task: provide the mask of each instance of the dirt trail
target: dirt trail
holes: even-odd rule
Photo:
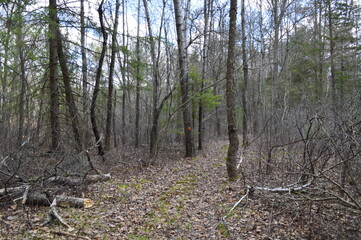
[[[226,149],[226,142],[216,142],[209,145],[205,151],[192,159],[176,159],[165,164],[161,167],[157,166],[135,170],[127,169],[128,174],[123,174],[124,169],[111,168],[114,177],[111,181],[98,183],[91,185],[83,192],[84,196],[95,200],[94,206],[89,209],[59,208],[59,212],[66,222],[75,229],[71,234],[77,236],[82,236],[91,239],[196,239],[358,239],[360,232],[347,233],[347,224],[354,220],[353,226],[357,226],[358,218],[347,218],[338,215],[333,210],[314,205],[302,205],[302,202],[292,201],[289,195],[277,195],[255,192],[241,203],[224,222],[222,218],[243,195],[244,191],[240,183],[229,184],[227,180],[225,161]],[[28,223],[29,217],[34,223],[43,221],[47,217],[48,207],[28,208],[25,213],[23,209],[11,210],[5,214],[0,214],[12,225],[4,227],[0,221],[0,239],[78,239],[74,237],[56,235],[53,231],[68,231],[61,225],[50,225],[48,233],[36,228],[31,230]],[[248,175],[255,169],[248,168]],[[253,160],[249,158],[245,163]]]
[[[125,180],[114,179],[114,181],[92,186],[95,199],[101,199],[99,206],[95,211],[103,209],[105,214],[100,219],[104,226],[90,233],[109,237],[109,239],[149,239],[222,239],[222,234],[217,227],[224,212],[222,205],[227,201],[226,197],[229,193],[225,169],[224,153],[219,145],[211,147],[204,154],[193,159],[186,159],[166,165],[162,168],[154,167],[147,168],[140,173]],[[98,211],[98,217],[103,214]]]

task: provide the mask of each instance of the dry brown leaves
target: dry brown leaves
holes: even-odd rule
[[[143,168],[116,165],[115,154],[112,162],[103,164],[99,161],[98,165],[111,170],[115,178],[108,182],[99,183],[89,186],[83,195],[94,200],[94,207],[85,210],[69,208],[59,209],[59,214],[75,229],[70,235],[74,237],[57,235],[56,231],[61,230],[62,226],[50,226],[52,231],[41,231],[34,226],[46,218],[47,208],[30,208],[17,210],[3,209],[1,213],[0,228],[0,239],[76,239],[76,235],[92,239],[360,239],[360,229],[354,229],[360,222],[360,216],[354,215],[344,215],[341,211],[338,213],[324,205],[293,201],[287,194],[270,194],[255,192],[239,205],[226,220],[222,222],[222,217],[226,214],[245,192],[240,183],[228,183],[226,175],[225,158],[225,142],[210,143],[207,149],[193,159],[174,159],[174,150],[169,151],[173,159],[168,159],[166,164],[167,150],[160,154],[159,166]],[[134,163],[147,154],[143,153],[132,156]],[[132,153],[123,153],[122,161],[131,159]]]

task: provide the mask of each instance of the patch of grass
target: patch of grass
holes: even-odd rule
[[[217,227],[221,234],[226,237],[230,237],[230,233],[227,228],[224,224],[219,224],[221,225],[217,225],[219,226]]]
[[[133,186],[131,187],[135,187],[137,190],[141,190],[142,188],[142,184],[134,183],[130,184]]]
[[[191,224],[190,223],[186,223],[185,225],[184,223],[184,228],[188,230],[192,229],[191,228]]]
[[[140,184],[151,183],[152,181],[148,179],[144,178],[139,179],[138,181]]]
[[[189,192],[196,187],[198,178],[196,175],[189,174],[179,179],[164,192],[161,195],[158,201],[155,203],[154,210],[148,213],[149,228],[156,227],[156,225],[163,224],[181,227],[177,225],[177,224],[183,213],[185,211],[183,202],[189,198],[188,195]],[[178,200],[176,205],[170,205],[170,199],[174,198],[174,196],[179,196]]]
[[[118,188],[121,188],[119,189],[124,190],[129,189],[129,186],[126,184],[118,184]]]
[[[196,157],[191,158],[191,160],[196,161],[200,159],[200,156],[196,156]]]

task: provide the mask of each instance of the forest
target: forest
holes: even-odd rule
[[[0,239],[361,239],[361,2],[357,0],[80,0],[0,0]]]

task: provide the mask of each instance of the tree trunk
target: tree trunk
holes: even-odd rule
[[[100,89],[100,81],[102,69],[103,64],[106,50],[107,42],[108,35],[105,29],[103,15],[103,9],[104,0],[102,0],[100,4],[98,9],[99,17],[103,38],[101,54],[100,56],[96,74],[95,84],[93,93],[91,106],[90,111],[90,115],[92,126],[93,131],[95,138],[95,140],[98,145],[98,153],[101,157],[102,156],[104,155],[104,151],[102,145],[100,136],[97,125],[96,117],[96,113],[95,113],[98,94]]]
[[[137,62],[136,71],[136,96],[135,115],[135,148],[138,148],[139,144],[139,131],[140,111],[140,85],[141,81],[140,72],[140,0],[138,0],[137,27],[137,32],[136,51]]]
[[[52,138],[51,145],[51,149],[55,151],[58,146],[60,141],[60,133],[59,110],[59,94],[57,74],[57,16],[56,18],[57,7],[56,0],[49,0],[49,72],[50,103],[50,115],[51,137]]]
[[[192,125],[191,112],[189,102],[189,95],[188,97],[189,89],[188,66],[186,42],[183,30],[183,18],[180,4],[179,0],[173,0],[174,4],[175,15],[176,23],[177,36],[178,50],[178,57],[180,73],[180,79],[182,102],[183,124],[184,124],[185,140],[186,157],[191,157],[195,156],[195,150],[194,146]]]
[[[126,130],[126,113],[125,109],[126,101],[126,89],[127,83],[125,71],[126,67],[126,63],[127,57],[125,52],[123,52],[123,66],[121,63],[121,73],[123,81],[122,98],[122,115],[121,120],[122,118],[121,127],[121,139],[122,145],[125,145],[126,141]],[[125,30],[126,26],[125,16],[126,14],[126,10],[125,5],[126,1],[122,1],[122,9],[123,15],[122,19],[123,27],[122,25],[123,32],[122,34],[123,46],[126,46],[125,36],[126,32]]]
[[[333,29],[332,12],[332,6],[331,0],[327,0],[327,5],[328,15],[327,13],[328,20],[329,41],[330,47],[330,55],[331,81],[331,94],[332,108],[331,108],[334,120],[334,127],[336,130],[337,113],[336,91],[336,87],[335,64],[335,50],[334,33]]]
[[[111,59],[109,71],[108,92],[107,113],[106,121],[105,142],[105,147],[108,151],[110,147],[111,129],[112,117],[113,113],[112,109],[113,95],[113,79],[115,63],[115,58],[117,50],[116,47],[117,47],[116,43],[118,23],[119,9],[120,5],[119,0],[116,0],[115,18],[114,27],[112,34],[111,56]]]
[[[243,126],[242,130],[243,134],[243,145],[245,148],[248,144],[248,136],[247,138],[248,131],[247,118],[248,120],[247,102],[248,104],[247,96],[249,76],[248,71],[248,65],[246,47],[245,16],[245,0],[242,0],[241,14],[242,42],[242,51],[243,67],[244,85],[243,83],[242,96],[243,116],[242,124]]]
[[[87,73],[88,69],[87,63],[86,44],[86,39],[85,28],[86,28],[85,24],[84,7],[84,1],[86,0],[81,0],[81,7],[80,18],[81,26],[80,30],[81,36],[81,45],[82,65],[82,92],[83,122],[85,125],[87,131],[88,125],[88,109],[89,105],[88,92],[88,77]],[[84,140],[86,140],[85,138],[84,136]]]
[[[228,53],[227,63],[226,84],[226,97],[227,115],[228,129],[229,143],[229,147],[227,153],[227,170],[228,176],[230,181],[236,181],[239,176],[237,169],[237,160],[239,145],[239,141],[237,133],[237,122],[235,108],[235,94],[236,84],[234,80],[235,58],[236,31],[237,9],[237,0],[231,0],[230,13],[230,23],[229,34]]]
[[[19,53],[20,71],[20,81],[21,87],[19,97],[19,115],[18,132],[18,136],[17,143],[19,146],[22,144],[24,132],[24,118],[25,112],[24,114],[25,103],[26,81],[25,63],[24,50],[24,44],[22,26],[23,22],[22,13],[22,7],[20,2],[19,2],[17,7],[18,15],[18,23],[17,44]]]
[[[69,111],[71,122],[73,132],[77,150],[80,152],[83,148],[80,132],[79,128],[78,111],[75,102],[71,87],[71,81],[69,71],[67,66],[67,62],[65,54],[63,49],[62,42],[62,36],[59,28],[59,24],[57,24],[57,40],[58,48],[57,48],[59,63],[61,68],[64,85],[66,103]]]
[[[203,38],[204,38],[202,54],[202,72],[201,89],[205,88],[204,87],[204,82],[205,82],[208,64],[207,65],[208,57],[208,33],[209,11],[209,6],[210,2],[206,0],[204,0],[204,25]],[[198,150],[202,150],[203,146],[204,130],[203,120],[204,118],[204,113],[203,102],[201,98],[199,102],[198,117]]]
[[[152,32],[152,28],[151,24],[149,11],[148,7],[147,0],[143,0],[143,4],[145,9],[146,18],[147,22],[148,30],[150,45],[150,51],[152,62],[152,73],[153,77],[152,81],[153,85],[153,91],[152,100],[153,98],[152,104],[153,102],[152,111],[152,123],[150,135],[150,152],[151,158],[153,158],[155,154],[157,146],[158,136],[158,122],[160,114],[160,112],[158,112],[158,105],[159,95],[158,97],[159,91],[159,80],[158,63],[155,50],[155,45],[154,38]],[[162,15],[161,24],[162,26],[163,21],[163,17]]]

